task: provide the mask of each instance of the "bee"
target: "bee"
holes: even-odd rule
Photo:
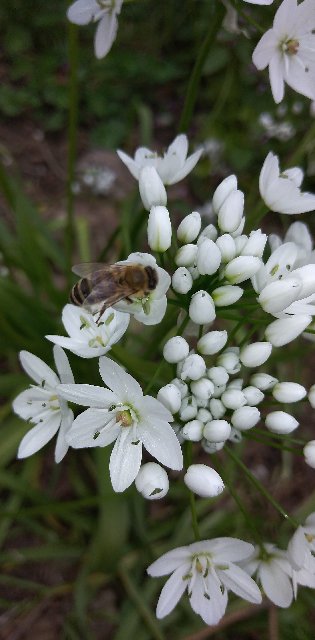
[[[90,310],[97,305],[101,305],[97,320],[97,324],[99,324],[101,316],[107,308],[112,306],[122,300],[126,300],[129,304],[133,302],[133,297],[141,299],[144,311],[148,313],[146,302],[149,295],[156,287],[158,282],[158,275],[156,269],[152,267],[137,263],[129,263],[108,265],[100,263],[85,263],[73,266],[72,271],[82,277],[73,287],[70,294],[70,301],[75,305],[84,307]]]

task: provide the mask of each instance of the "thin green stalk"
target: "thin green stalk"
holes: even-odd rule
[[[68,285],[71,285],[71,270],[73,254],[75,232],[74,225],[74,195],[73,188],[77,143],[78,104],[78,31],[76,26],[68,21],[68,49],[70,73],[69,82],[69,94],[68,137],[67,181],[67,188],[66,192],[67,200],[67,218],[65,230],[66,266]]]
[[[157,640],[164,640],[164,635],[161,631],[155,618],[147,606],[140,590],[136,586],[127,572],[126,569],[121,566],[119,570],[119,576],[122,583],[127,594],[134,605],[139,615],[150,632],[150,638]]]
[[[204,41],[200,49],[191,75],[189,81],[185,101],[180,120],[179,127],[179,132],[185,132],[189,125],[193,112],[197,98],[198,91],[204,66],[208,55],[217,33],[221,25],[225,11],[223,4],[215,2],[214,5],[213,17],[211,25]]]
[[[232,3],[236,11],[250,24],[255,27],[256,30],[260,33],[265,33],[265,29],[255,20],[253,19],[251,15],[247,14],[240,6],[236,0],[232,0]]]
[[[246,466],[240,459],[233,451],[230,447],[225,446],[225,451],[242,470],[246,477],[257,490],[272,504],[276,511],[280,513],[284,519],[290,522],[292,526],[297,527],[299,523],[294,520],[273,497],[269,492],[262,484],[249,470]]]

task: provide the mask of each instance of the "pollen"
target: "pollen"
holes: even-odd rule
[[[133,421],[132,417],[129,411],[127,410],[123,410],[125,411],[118,412],[116,415],[116,422],[118,422],[120,423],[122,427],[128,427],[132,425]]]
[[[295,39],[291,39],[284,43],[283,42],[283,47],[282,47],[284,52],[289,54],[290,55],[294,55],[298,53],[299,45],[299,41]]]

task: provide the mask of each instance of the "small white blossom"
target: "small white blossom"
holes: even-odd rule
[[[220,250],[223,262],[226,263],[231,261],[235,257],[237,252],[236,250],[236,246],[234,238],[229,234],[223,234],[218,237],[216,241],[216,245]]]
[[[177,237],[180,242],[184,244],[191,243],[195,241],[200,232],[201,226],[201,215],[195,211],[185,217],[182,221],[178,227],[177,232]]]
[[[65,398],[78,404],[89,407],[75,419],[67,437],[69,444],[75,448],[104,446],[115,442],[110,459],[110,475],[114,491],[120,492],[125,490],[134,480],[140,470],[142,455],[142,446],[161,463],[172,469],[178,470],[182,469],[182,452],[176,436],[169,423],[173,420],[171,413],[159,402],[151,396],[144,396],[141,388],[137,381],[112,360],[102,356],[100,360],[100,374],[107,388],[85,384],[60,385],[57,391]]]
[[[269,342],[256,342],[247,345],[241,349],[240,355],[240,359],[242,363],[245,367],[256,367],[261,365],[267,361],[271,354],[272,348],[272,344]]]
[[[169,480],[166,471],[158,463],[150,462],[141,466],[139,471],[135,479],[135,485],[140,494],[145,498],[149,500],[161,499],[168,493],[169,487]]]
[[[224,385],[228,382],[229,378],[229,375],[225,367],[221,366],[214,366],[207,369],[207,375],[211,381],[213,381],[214,384],[218,386]]]
[[[209,400],[213,393],[214,389],[214,384],[210,379],[206,378],[200,378],[199,380],[191,382],[190,386],[191,392],[195,395],[197,399],[205,400]]]
[[[218,473],[213,469],[203,464],[194,464],[189,466],[184,477],[184,482],[189,489],[194,493],[204,498],[211,497],[215,497],[221,493],[225,487],[222,479]]]
[[[248,238],[245,242],[240,252],[241,255],[254,256],[262,258],[267,240],[267,235],[263,233],[262,233],[260,229],[251,232]]]
[[[260,389],[255,386],[250,386],[243,388],[243,392],[248,406],[255,406],[261,402],[264,398],[264,395]]]
[[[226,349],[223,353],[218,356],[217,361],[217,365],[224,367],[229,374],[231,375],[235,374],[239,372],[241,367],[239,357],[237,353],[227,350]]]
[[[218,419],[214,419],[206,423],[203,430],[203,434],[204,438],[210,442],[214,442],[216,443],[223,442],[228,439],[231,433],[231,425],[225,420]]]
[[[223,180],[218,186],[215,191],[213,195],[212,201],[212,205],[214,212],[218,215],[220,209],[223,205],[226,200],[231,194],[237,190],[237,179],[235,175],[230,175]]]
[[[315,548],[315,512],[312,512],[307,518],[304,525],[297,528],[288,545],[288,556],[295,569],[299,569],[305,566],[311,566],[314,560]]]
[[[299,425],[298,421],[291,415],[283,411],[273,411],[266,416],[265,423],[267,428],[274,433],[283,435],[288,434],[295,430]]]
[[[178,363],[187,358],[189,351],[189,346],[187,342],[183,337],[179,336],[175,336],[169,339],[165,344],[163,350],[163,356],[166,361],[170,363]]]
[[[147,227],[148,243],[151,249],[158,252],[165,252],[171,246],[172,234],[172,228],[169,213],[165,206],[153,206],[150,210]]]
[[[219,420],[225,415],[226,409],[226,408],[220,399],[216,398],[211,398],[209,403],[209,407],[212,415],[215,420]]]
[[[181,400],[182,400],[180,391],[176,385],[171,383],[166,385],[160,389],[157,396],[157,400],[160,402],[173,414],[177,413],[179,411],[181,404]]]
[[[311,440],[305,445],[303,449],[303,454],[307,465],[315,469],[315,440]]]
[[[261,602],[261,595],[256,583],[234,562],[239,562],[247,558],[253,551],[252,545],[237,539],[229,538],[219,538],[197,542],[185,547],[178,548],[166,553],[148,567],[148,574],[155,577],[172,574],[163,588],[158,601],[156,613],[158,618],[163,618],[172,611],[187,588],[191,608],[203,619],[206,624],[213,625],[217,624],[224,614],[228,599],[228,590],[245,599],[255,603]]]
[[[301,192],[300,188],[303,177],[303,172],[297,168],[293,168],[280,173],[279,158],[270,151],[265,160],[260,173],[259,182],[259,189],[262,198],[271,211],[287,214],[299,214],[315,210],[315,194],[305,192]],[[315,92],[315,81],[314,83],[314,94]]]
[[[186,267],[179,267],[174,273],[172,277],[172,286],[175,292],[182,294],[186,294],[192,288],[193,284],[193,279],[191,274]]]
[[[180,419],[184,422],[190,421],[192,420],[197,416],[198,408],[196,400],[194,396],[187,396],[183,398],[179,413]]]
[[[225,278],[232,284],[238,284],[243,282],[255,275],[261,267],[262,263],[260,258],[253,256],[238,256],[228,263],[225,269],[224,274]]]
[[[197,245],[189,243],[182,246],[177,252],[175,256],[175,262],[178,267],[188,267],[193,266],[196,260],[198,249]]]
[[[313,385],[312,385],[309,391],[308,396],[309,401],[313,409],[314,408],[315,410],[315,384]]]
[[[150,211],[151,208],[155,206],[165,206],[167,202],[167,196],[165,188],[161,179],[155,168],[147,166],[141,169],[139,177],[139,190],[143,205],[146,210]]]
[[[223,307],[231,305],[238,301],[242,297],[243,293],[243,289],[241,287],[230,285],[226,285],[217,288],[213,290],[211,294],[215,304],[215,306],[219,307]]]
[[[189,314],[190,318],[195,324],[202,325],[211,323],[215,318],[216,314],[215,310],[215,306],[212,297],[206,291],[200,290],[192,296],[189,308]]]
[[[291,581],[292,569],[286,552],[279,549],[274,545],[270,544],[263,544],[262,550],[257,546],[253,555],[244,563],[242,563],[242,567],[251,575],[257,574],[257,577],[261,584],[264,592],[269,599],[275,604],[280,607],[286,608],[290,606],[293,598],[293,589]]]
[[[268,374],[262,373],[257,373],[253,375],[252,375],[250,379],[250,383],[255,387],[256,387],[261,391],[266,391],[272,389],[274,386],[278,381],[277,379],[272,376]]]
[[[260,418],[260,414],[259,410],[255,407],[247,406],[242,406],[234,411],[231,417],[231,422],[233,426],[241,431],[245,431],[250,429],[254,427],[259,422]]]
[[[301,314],[290,317],[283,318],[273,321],[267,328],[265,332],[265,337],[273,346],[278,347],[282,346],[291,342],[301,334],[312,321],[312,317],[308,315]]]
[[[228,335],[226,330],[221,331],[212,331],[205,334],[198,340],[197,345],[197,350],[203,355],[211,355],[215,354],[221,350],[225,345],[227,341]]]
[[[301,400],[305,397],[307,393],[305,388],[301,385],[297,383],[291,382],[278,382],[273,388],[272,393],[273,397],[279,402],[284,403],[292,403],[297,402]]]
[[[218,226],[220,230],[226,233],[231,233],[236,232],[239,228],[243,217],[244,207],[244,193],[241,191],[236,189],[231,192],[226,198],[220,207],[217,214],[218,216]]]
[[[198,248],[198,252],[196,258],[196,265],[200,275],[210,275],[214,274],[218,270],[221,263],[221,253],[219,249],[215,243],[210,239],[205,237],[201,243]]]
[[[194,419],[187,422],[183,427],[181,431],[182,437],[186,440],[196,442],[200,441],[202,438],[204,425],[202,421],[198,419]]]
[[[183,381],[187,379],[192,380],[198,380],[204,376],[206,371],[206,365],[204,359],[200,355],[192,353],[184,360],[180,376]]]
[[[96,31],[94,42],[95,54],[97,58],[102,58],[106,56],[110,49],[116,37],[118,25],[117,17],[120,13],[123,0],[77,0],[68,8],[67,15],[68,19],[73,23],[79,25],[85,25],[92,21],[94,22],[99,21]]]
[[[237,409],[246,404],[246,399],[242,391],[237,389],[228,389],[223,392],[221,396],[221,400],[225,407],[233,410]]]

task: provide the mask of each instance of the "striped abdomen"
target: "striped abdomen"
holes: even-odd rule
[[[70,300],[73,304],[78,306],[82,306],[89,295],[92,289],[92,285],[91,281],[87,278],[82,278],[74,285],[71,291],[70,296]]]

